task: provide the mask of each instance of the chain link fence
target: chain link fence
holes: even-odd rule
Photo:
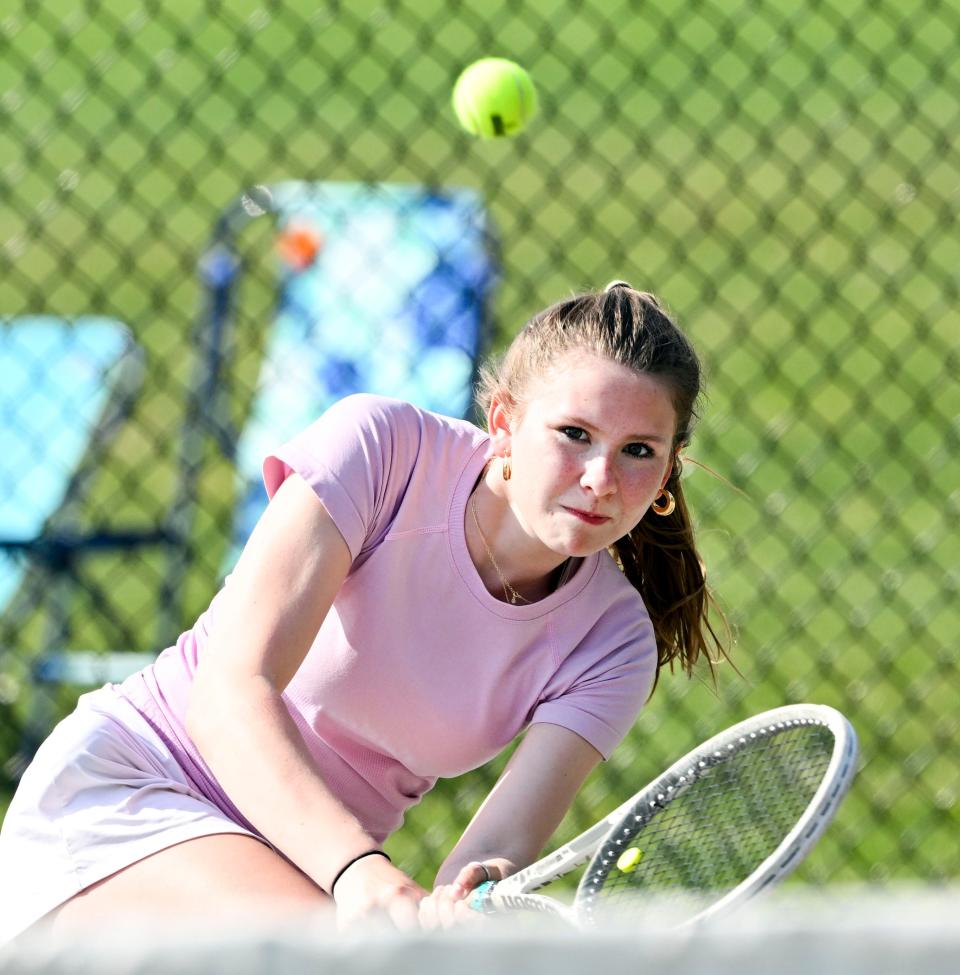
[[[685,475],[713,585],[737,629],[736,674],[724,667],[718,689],[667,674],[624,746],[589,781],[560,831],[569,837],[699,741],[737,719],[778,704],[809,699],[843,709],[860,733],[863,768],[836,824],[798,873],[807,882],[960,877],[960,667],[957,656],[960,500],[958,338],[960,68],[954,55],[960,12],[957,0],[623,2],[602,0],[323,2],[290,0],[9,0],[0,14],[0,319],[65,320],[71,336],[85,315],[113,322],[114,350],[105,360],[35,343],[3,362],[3,519],[8,535],[0,584],[0,793],[9,798],[25,754],[76,698],[78,687],[44,679],[37,665],[51,649],[155,653],[193,623],[222,579],[236,498],[229,434],[247,422],[277,307],[276,222],[251,219],[235,231],[232,251],[242,286],[231,296],[229,332],[215,350],[204,328],[216,314],[210,246],[248,188],[294,181],[468,188],[479,194],[497,242],[499,281],[486,310],[497,350],[533,312],[559,297],[622,276],[662,297],[697,344],[708,368],[709,397],[690,455],[723,476],[721,480],[688,463]],[[488,53],[515,58],[532,72],[542,109],[529,130],[514,140],[475,141],[455,127],[448,95],[464,65]],[[495,767],[438,786],[390,843],[395,856],[425,883],[493,781]],[[55,384],[103,398],[79,443],[60,443],[86,407],[58,415],[37,399],[60,354],[66,364]],[[66,493],[47,488],[35,468],[57,475]]]

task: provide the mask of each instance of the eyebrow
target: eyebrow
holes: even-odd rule
[[[661,444],[669,443],[668,439],[656,434],[632,434],[625,438],[629,441],[649,441]],[[582,418],[575,416],[568,416],[569,425],[580,426],[595,432],[597,428],[587,421]]]

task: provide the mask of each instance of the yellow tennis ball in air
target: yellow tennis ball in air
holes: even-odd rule
[[[489,139],[514,135],[521,132],[537,111],[538,101],[536,89],[528,72],[514,62],[503,58],[487,57],[470,64],[461,74],[454,85],[452,100],[454,111],[459,122],[464,129],[474,135]]]
[[[617,861],[617,867],[621,872],[626,873],[634,871],[639,864],[643,856],[642,851],[637,848],[629,848],[620,855]]]

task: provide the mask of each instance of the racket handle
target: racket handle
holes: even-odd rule
[[[496,885],[496,881],[485,881],[473,890],[469,900],[469,907],[473,910],[483,913],[494,913],[493,909],[490,902],[490,896],[493,890]]]

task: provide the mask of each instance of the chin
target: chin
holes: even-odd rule
[[[599,526],[573,525],[565,524],[559,532],[546,531],[541,537],[548,548],[563,557],[585,558],[605,550],[625,533],[616,529],[611,530],[610,526]]]
[[[567,544],[559,546],[556,550],[566,557],[585,558],[604,550],[608,547],[609,543],[605,542],[599,542],[594,539],[583,539],[581,540],[570,540]]]

